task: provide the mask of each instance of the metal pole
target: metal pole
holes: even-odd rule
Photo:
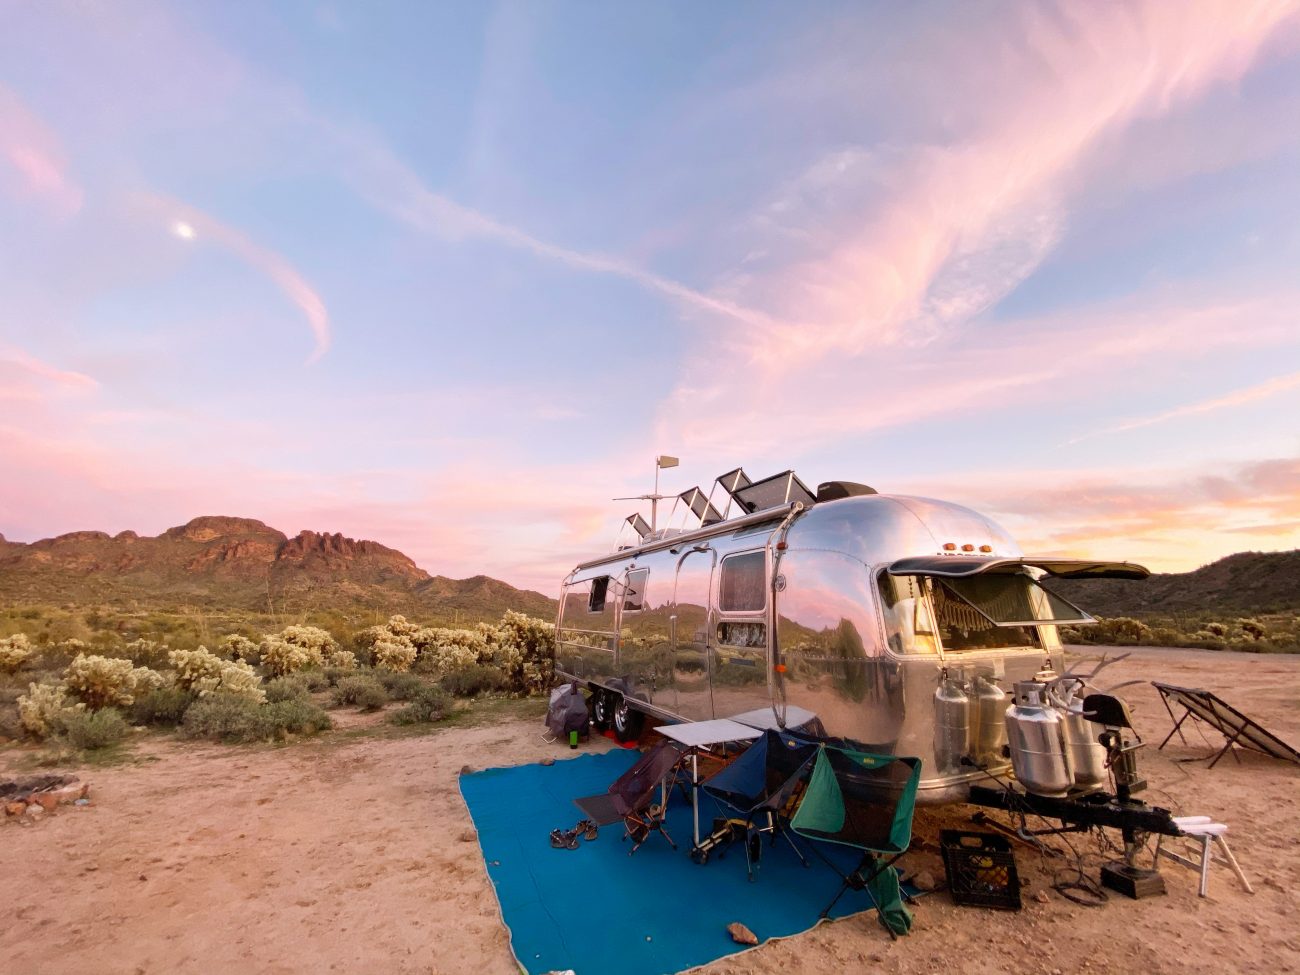
[[[698,748],[692,751],[692,794],[693,816],[694,844],[697,848],[700,843],[700,836],[698,802],[699,779],[698,774]]]
[[[651,530],[654,531],[657,527],[657,504],[659,489],[659,479],[660,465],[658,455],[655,464],[655,482],[654,491],[652,497],[652,509]]]

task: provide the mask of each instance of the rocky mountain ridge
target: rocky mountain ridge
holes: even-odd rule
[[[255,519],[221,516],[202,516],[152,537],[130,532],[77,531],[29,543],[10,542],[0,535],[0,600],[28,604],[124,604],[159,609],[193,606],[269,612],[328,607],[493,616],[509,608],[544,617],[553,616],[555,602],[538,593],[519,589],[482,575],[460,580],[430,575],[402,553],[375,541],[350,539],[342,534],[305,530],[292,537]]]

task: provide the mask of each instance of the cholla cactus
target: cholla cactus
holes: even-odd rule
[[[260,703],[265,701],[266,697],[260,678],[252,666],[246,663],[223,660],[202,646],[195,650],[173,650],[168,658],[176,669],[176,686],[191,690],[201,698],[218,691],[235,694]]]
[[[233,659],[248,660],[257,654],[258,646],[254,641],[242,635],[232,634],[223,638],[219,645],[220,655]]]
[[[30,683],[27,695],[19,696],[17,703],[21,724],[30,732],[39,737],[46,737],[57,729],[61,719],[66,713],[86,710],[83,702],[72,703],[68,701],[66,688],[61,684],[42,684]]]
[[[344,669],[355,669],[357,665],[356,655],[351,651],[339,649],[334,651],[326,656],[326,665],[333,668]]]
[[[305,668],[324,666],[328,656],[338,652],[338,644],[328,632],[320,628],[300,625],[290,625],[278,634],[265,636],[260,647],[263,665],[279,677]]]
[[[544,690],[554,678],[555,628],[551,623],[512,611],[507,611],[497,627],[502,648],[512,648],[518,655],[511,654],[510,659],[501,662],[512,689],[517,693],[530,694]]]
[[[133,703],[137,685],[144,687],[148,686],[150,678],[137,674],[130,659],[106,657],[79,653],[64,671],[64,684],[69,692],[84,703],[92,710],[97,710],[110,706],[124,706]],[[146,668],[139,668],[151,674]]]
[[[385,639],[376,642],[373,647],[374,660],[377,667],[399,672],[409,671],[417,656],[417,649],[408,641]]]
[[[30,658],[34,652],[26,634],[18,633],[0,641],[0,671],[11,673],[16,672],[20,666]]]

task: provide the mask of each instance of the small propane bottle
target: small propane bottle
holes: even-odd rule
[[[973,742],[973,732],[970,700],[960,681],[949,677],[945,674],[941,679],[934,696],[935,719],[934,747],[936,764],[941,771],[950,773],[962,770],[962,759],[971,753]]]
[[[976,729],[973,753],[976,764],[985,768],[999,765],[1004,761],[1002,751],[1006,741],[1006,727],[1004,718],[1006,710],[1006,693],[991,679],[979,674],[973,681],[973,711]]]
[[[1006,710],[1005,722],[1012,763],[1017,780],[1031,793],[1046,796],[1064,796],[1074,783],[1074,776],[1064,742],[1062,717],[1045,701],[1046,687],[1036,680],[1015,683],[1014,703]]]

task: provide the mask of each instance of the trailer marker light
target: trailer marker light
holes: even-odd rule
[[[776,549],[779,551],[785,551],[787,548],[787,544],[784,539],[776,544]]]
[[[961,546],[962,552],[973,552],[974,548],[973,544],[966,543]]]
[[[992,546],[986,544],[979,547],[979,551],[983,553],[992,553]]]
[[[956,543],[948,542],[943,544],[942,548],[945,551],[951,552],[956,550]]]
[[[774,670],[778,673],[785,673],[787,669],[785,664],[775,664]]]

